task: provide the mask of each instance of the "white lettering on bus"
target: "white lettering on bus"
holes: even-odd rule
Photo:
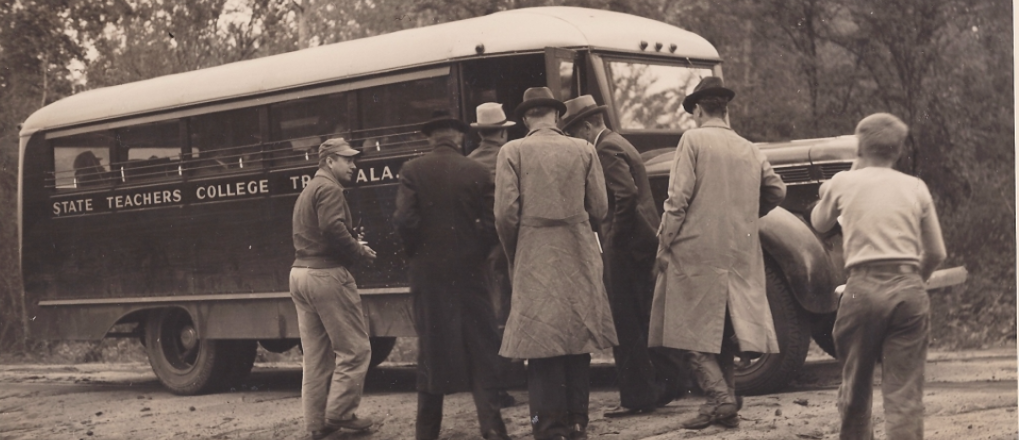
[[[300,176],[291,176],[290,179],[294,190],[298,189],[298,182],[300,182],[300,189],[304,189],[313,177],[310,175],[302,175]]]
[[[268,194],[269,190],[267,178],[256,181],[240,182],[236,182],[232,184],[224,184],[201,186],[196,189],[196,197],[201,200],[249,195]]]
[[[53,215],[58,216],[65,214],[87,212],[93,212],[92,199],[88,198],[89,199],[81,199],[53,202]]]
[[[182,200],[181,192],[178,188],[173,190],[166,190],[132,194],[111,196],[106,197],[109,209],[119,209],[131,207],[136,207],[158,205],[169,203],[176,203]]]
[[[396,178],[389,167],[385,165],[381,171],[381,175],[376,176],[376,171],[375,167],[367,169],[369,170],[367,174],[365,173],[364,169],[358,169],[358,172],[356,182],[375,182],[385,180],[393,180]]]

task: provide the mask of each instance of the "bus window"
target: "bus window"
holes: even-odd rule
[[[91,187],[112,184],[113,177],[106,165],[110,163],[110,153],[114,140],[113,134],[108,131],[102,131],[66,137],[53,140],[54,169],[52,179],[48,179],[47,183],[58,189],[69,189]]]
[[[711,68],[707,67],[655,64],[633,61],[613,61],[606,62],[609,83],[622,129],[686,129],[695,128],[695,123],[690,115],[682,109],[682,100],[691,93],[701,78],[713,75]]]
[[[192,165],[188,166],[200,175],[205,175],[262,166],[260,147],[261,141],[258,108],[252,107],[203,115],[190,118],[190,130],[192,157]]]
[[[317,165],[317,150],[319,145],[327,139],[333,137],[350,138],[350,128],[348,102],[346,94],[332,94],[279,103],[270,106],[271,139],[274,143],[272,149],[275,165]]]
[[[446,110],[453,114],[457,114],[449,82],[449,77],[443,76],[380,86],[359,90],[357,96],[360,118],[360,128],[352,133],[351,145],[369,155],[379,152],[402,151],[421,149],[427,146],[427,142],[419,130],[421,124],[429,119],[435,110]]]
[[[114,165],[114,168],[122,168],[123,174],[122,178],[125,183],[163,179],[170,177],[176,177],[182,174],[180,159],[181,155],[180,129],[178,120],[172,120],[117,129],[117,136],[119,143],[118,153],[124,161]]]

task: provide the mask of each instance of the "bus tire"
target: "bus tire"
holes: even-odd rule
[[[837,358],[833,334],[835,319],[838,312],[832,312],[826,314],[816,315],[812,316],[811,329],[812,338],[821,349],[831,356]]]
[[[766,257],[765,262],[767,295],[779,344],[780,353],[769,353],[753,359],[737,356],[735,372],[736,392],[741,395],[758,395],[776,392],[784,388],[799,372],[805,361],[810,342],[810,315],[798,305],[776,264]]]
[[[193,395],[216,391],[225,385],[223,380],[231,369],[230,348],[230,341],[199,339],[188,311],[178,308],[155,310],[147,319],[145,335],[148,358],[154,372],[159,379],[171,392],[181,395]]]
[[[370,337],[371,353],[369,368],[374,368],[386,360],[386,359],[391,352],[395,345],[396,341],[396,337]]]

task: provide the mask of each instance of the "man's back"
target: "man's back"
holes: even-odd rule
[[[405,242],[413,243],[410,247],[410,257],[425,256],[429,258],[441,258],[445,262],[452,260],[482,261],[495,238],[492,222],[492,193],[494,186],[489,172],[483,166],[448,147],[438,147],[432,152],[406,163],[401,170],[401,179],[407,182],[416,195],[417,206],[413,208],[415,220],[398,219]],[[402,216],[409,211],[400,209],[397,214]]]
[[[605,240],[619,239],[634,245],[646,244],[653,249],[658,240],[653,236],[661,221],[653,199],[645,167],[638,151],[624,137],[607,129],[597,142],[596,149],[602,164],[609,193],[609,210],[605,222]],[[624,182],[625,188],[617,188],[613,181]],[[614,172],[627,173],[621,176],[609,176]],[[621,166],[611,166],[617,161],[621,161]],[[617,206],[622,200],[628,206]],[[608,237],[609,233],[616,237]]]
[[[584,141],[566,137],[561,135],[547,135],[537,131],[534,135],[507,143],[502,148],[501,155],[505,155],[518,171],[520,192],[527,195],[521,198],[520,214],[524,217],[537,217],[551,219],[561,219],[580,214],[585,212],[586,179],[594,158],[594,153],[591,147]],[[597,222],[600,218],[591,220]]]
[[[685,133],[676,154],[685,156],[675,160],[670,183],[669,198],[664,205],[667,213],[678,213],[681,226],[678,232],[680,237],[699,237],[707,239],[705,263],[727,267],[732,264],[731,259],[745,260],[744,254],[758,244],[740,238],[757,232],[757,220],[762,209],[770,212],[784,197],[784,186],[771,169],[764,155],[751,143],[723,125],[707,125]],[[766,183],[773,181],[762,195],[762,179]],[[766,206],[761,206],[762,199],[766,200]],[[721,243],[731,243],[727,247]]]

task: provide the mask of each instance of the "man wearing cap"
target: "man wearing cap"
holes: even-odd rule
[[[546,87],[528,88],[515,112],[529,130],[526,137],[512,141],[502,147],[497,160],[495,207],[496,228],[511,266],[512,286],[512,304],[500,352],[503,357],[528,360],[528,386],[532,429],[535,439],[585,439],[588,420],[590,353],[616,345],[616,336],[602,277],[602,263],[595,229],[607,213],[604,177],[594,149],[587,141],[566,137],[557,127],[558,117],[566,108]]]
[[[373,424],[370,419],[356,417],[355,412],[360,402],[371,353],[366,319],[363,314],[355,280],[347,268],[355,264],[373,261],[377,255],[372,249],[358,241],[351,219],[351,213],[343,193],[343,184],[351,184],[356,167],[353,159],[358,153],[342,137],[325,141],[319,148],[319,169],[297,199],[293,215],[293,238],[296,254],[289,280],[291,295],[296,306],[303,353],[302,405],[309,437],[316,440],[326,438],[341,428],[366,430]]]
[[[485,258],[496,240],[493,223],[493,184],[490,172],[478,163],[462,155],[461,146],[468,125],[450,116],[448,112],[438,112],[420,128],[433,148],[429,153],[405,163],[401,168],[394,220],[408,258],[410,284],[419,344],[417,372],[418,407],[415,439],[420,440],[439,439],[444,394],[472,391],[482,436],[487,439],[508,439],[497,401],[497,371],[503,360],[498,357],[499,340],[494,314],[484,281]]]
[[[779,349],[766,293],[764,262],[758,234],[758,218],[766,214],[785,198],[785,186],[758,148],[734,132],[726,123],[727,104],[736,93],[724,86],[720,77],[705,77],[683,101],[683,108],[692,115],[699,128],[685,132],[676,150],[671,170],[668,194],[659,231],[658,277],[652,308],[649,342],[652,347],[660,346],[688,350],[694,375],[707,398],[696,417],[683,422],[686,429],[702,429],[715,422],[732,429],[739,425],[738,406],[735,394],[734,359],[735,352],[777,353]]]
[[[643,162],[636,148],[620,135],[608,129],[604,122],[605,105],[597,105],[592,95],[584,95],[566,102],[566,113],[560,124],[561,129],[572,137],[586,140],[595,146],[605,177],[609,210],[600,230],[604,248],[605,282],[619,344],[613,349],[620,395],[620,407],[603,413],[607,417],[618,417],[649,412],[679,394],[678,368],[666,353],[650,352],[647,342],[651,303],[654,290],[653,268],[658,240],[655,235],[660,221],[654,202]]]

